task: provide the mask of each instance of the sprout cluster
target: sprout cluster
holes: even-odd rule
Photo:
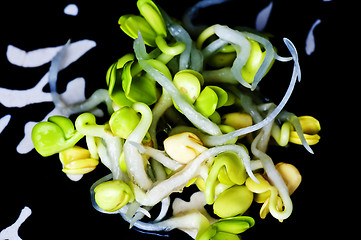
[[[81,113],[73,123],[70,119],[60,116],[50,117],[48,121],[39,123],[33,128],[32,139],[36,150],[43,156],[58,154],[65,173],[73,180],[78,180],[85,174],[94,170],[100,162],[112,172],[94,183],[90,190],[93,207],[102,213],[119,214],[131,225],[146,231],[169,231],[175,228],[185,231],[192,237],[199,240],[218,239],[238,239],[238,235],[256,224],[251,216],[243,216],[254,202],[263,204],[260,210],[260,217],[264,218],[269,213],[281,222],[291,215],[293,207],[290,196],[301,183],[301,175],[295,166],[285,163],[274,164],[272,159],[266,152],[271,142],[283,148],[290,143],[303,145],[312,154],[310,146],[319,142],[320,123],[311,116],[298,117],[283,108],[290,97],[297,80],[301,80],[301,75],[296,48],[289,39],[283,39],[292,57],[280,57],[268,38],[261,34],[222,25],[213,25],[203,30],[196,39],[192,39],[182,25],[172,19],[151,0],[137,0],[137,6],[141,15],[130,14],[121,16],[118,22],[122,31],[134,40],[133,51],[121,57],[110,66],[106,74],[107,90],[99,89],[84,103],[68,106],[61,99],[53,86],[52,92],[56,106],[72,113]],[[258,86],[276,61],[294,61],[293,72],[289,86],[282,100],[278,105],[260,97]],[[177,198],[172,203],[173,216],[165,218],[171,204],[170,195],[174,192],[180,192],[191,185],[196,185],[197,190],[191,197],[190,203]],[[109,121],[100,124],[90,111],[103,100],[108,105]],[[56,85],[57,73],[66,44],[52,62],[50,73],[52,86]],[[157,218],[150,221],[140,221],[145,217],[152,217],[151,208],[161,203],[161,210]],[[204,208],[207,204],[212,205],[213,217]]]

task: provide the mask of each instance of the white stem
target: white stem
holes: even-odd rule
[[[265,131],[261,131],[254,140],[251,146],[251,150],[254,155],[260,159],[268,177],[277,190],[282,200],[284,205],[284,209],[282,212],[278,211],[275,207],[277,203],[277,197],[272,197],[270,204],[270,211],[273,216],[278,219],[281,220],[288,218],[291,214],[293,209],[293,205],[289,193],[288,188],[285,183],[283,179],[279,173],[276,169],[274,164],[272,160],[265,152],[261,151],[257,148],[260,141],[264,135],[268,135]],[[273,195],[277,196],[275,190],[273,190]]]
[[[183,167],[184,165],[172,159],[165,154],[165,152],[151,147],[143,146],[140,144],[133,142],[128,142],[130,143],[134,146],[143,154],[145,154],[164,165],[166,167],[173,171],[176,171]]]
[[[133,105],[133,109],[138,112],[140,112],[142,116],[138,125],[137,126],[128,137],[124,145],[124,152],[125,160],[129,177],[138,185],[143,189],[146,190],[150,189],[153,184],[152,180],[148,176],[146,172],[145,167],[143,156],[139,152],[137,148],[129,142],[134,142],[140,144],[145,136],[151,124],[152,120],[152,112],[146,104],[138,102]]]
[[[155,148],[158,146],[156,138],[156,130],[158,122],[160,118],[165,112],[167,109],[173,105],[172,99],[169,93],[164,89],[163,88],[163,92],[157,103],[155,105],[152,111],[153,117],[153,119],[151,125],[149,129],[149,133],[153,141],[154,146]]]
[[[176,87],[171,80],[167,78],[164,74],[154,68],[149,64],[145,58],[146,52],[144,52],[144,43],[140,34],[139,36],[134,42],[134,50],[139,63],[143,69],[165,89],[171,96],[174,101],[185,116],[196,126],[200,129],[207,133],[211,135],[220,135],[221,131],[217,125],[201,114],[195,110],[193,106],[187,102],[185,98]]]
[[[253,174],[250,168],[250,159],[248,154],[243,147],[236,145],[225,145],[223,146],[215,147],[207,150],[203,152],[197,157],[189,163],[181,170],[173,175],[169,178],[161,182],[156,185],[146,193],[142,191],[135,186],[135,190],[136,200],[143,205],[148,206],[153,206],[169,195],[173,192],[182,190],[185,185],[193,178],[199,175],[199,170],[202,163],[208,159],[226,151],[230,151],[234,152],[239,155],[242,160],[245,167],[249,175],[255,182],[259,182]]]

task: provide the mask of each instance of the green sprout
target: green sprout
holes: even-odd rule
[[[200,93],[201,89],[201,85],[204,81],[203,76],[199,73],[195,71],[186,69],[188,70],[183,70],[176,73],[173,79],[174,86],[179,90],[186,99],[189,104],[193,104],[198,97]],[[173,104],[177,110],[181,112],[179,108],[173,100]]]
[[[228,67],[232,66],[232,64],[236,56],[236,55],[235,51],[231,52],[223,52],[221,49],[221,51],[212,56],[209,57],[209,59],[207,59],[207,64],[215,68],[221,68]]]
[[[121,108],[112,114],[109,123],[112,133],[119,137],[126,139],[135,128],[138,124],[140,120],[140,118],[137,113],[133,108],[129,107],[125,107]]]
[[[166,64],[175,56],[180,54],[184,52],[186,48],[186,44],[182,41],[176,41],[168,36],[166,24],[161,12],[157,6],[153,1],[149,0],[137,0],[137,6],[141,16],[130,14],[121,16],[118,22],[122,30],[129,36],[134,39],[138,38],[140,33],[143,39],[145,44],[152,47],[157,47],[156,51],[160,49],[161,53],[156,59]]]
[[[318,132],[322,129],[318,120],[311,116],[303,116],[297,117],[296,115],[289,113],[282,113],[287,116],[284,120],[286,120],[280,128],[277,124],[273,124],[271,133],[273,138],[275,139],[278,145],[282,146],[286,146],[289,142],[300,145],[304,145],[307,148],[309,148],[309,145],[314,145],[318,143],[320,139]]]
[[[211,225],[204,231],[199,231],[195,239],[196,240],[219,240],[223,239],[238,240],[239,238],[237,235],[241,233],[254,226],[255,222],[253,218],[246,216],[238,216],[234,217],[222,219]]]
[[[157,6],[153,1],[149,0],[138,0],[137,2],[137,6],[140,13],[147,21],[155,32],[159,35],[165,37],[167,36],[167,32],[165,23],[161,13]]]
[[[146,163],[143,157],[134,145],[134,143],[142,144],[141,143],[148,133],[149,135],[148,131],[152,121],[152,112],[148,105],[140,102],[133,104],[132,108],[137,112],[141,114],[141,117],[139,122],[135,128],[130,134],[127,139],[124,145],[124,150],[123,150],[125,161],[126,166],[128,174],[133,182],[137,184],[144,189],[150,189],[153,183],[146,171]]]
[[[215,201],[213,205],[213,209],[215,214],[223,218],[232,217],[237,215],[241,215],[245,213],[251,205],[253,201],[253,193],[245,186],[236,185],[232,187],[225,190],[221,193],[219,195]]]
[[[253,82],[257,72],[264,60],[266,52],[262,50],[260,45],[256,42],[257,41],[249,40],[251,47],[250,55],[248,60],[244,66],[241,71],[243,79],[248,83],[252,83]]]
[[[210,116],[210,119],[214,122],[221,125],[218,125],[223,134],[231,133],[232,132],[236,130],[234,127],[227,125],[221,124],[221,119],[220,115],[216,112]],[[239,137],[236,137],[224,143],[227,144],[235,144],[237,142],[238,138]],[[217,116],[217,120],[215,122],[215,116]]]
[[[292,129],[293,128],[291,123],[287,121],[286,122],[282,124],[281,129],[278,125],[274,124],[273,123],[272,130],[272,136],[276,141],[278,145],[283,147],[287,145],[290,139],[290,133]]]
[[[228,95],[226,91],[221,88],[217,86],[206,86],[202,91],[197,99],[194,104],[195,108],[202,114],[207,117],[211,116],[215,111],[216,109],[221,107],[225,105],[228,99]]]
[[[161,36],[157,36],[155,40],[157,46],[162,52],[163,53],[170,56],[173,56],[181,54],[185,49],[186,45],[182,42],[176,42],[170,45],[167,43],[165,39]]]
[[[124,106],[130,106],[134,103],[126,97],[122,85],[121,79],[122,73],[124,66],[126,63],[131,61],[135,58],[134,54],[127,54],[122,57],[116,62],[111,65],[107,72],[106,77],[106,81],[108,86],[108,90],[110,98],[112,99],[114,103],[121,107]]]
[[[135,40],[138,36],[138,32],[140,32],[143,38],[145,43],[149,46],[154,47],[156,46],[156,37],[160,36],[163,38],[167,36],[167,32],[164,20],[156,4],[150,0],[138,0],[137,5],[139,11],[142,16],[139,16],[131,14],[121,16],[118,22],[122,31]]]
[[[109,89],[109,94],[111,98],[118,107],[131,106],[137,102],[142,102],[151,105],[157,101],[159,96],[159,92],[156,86],[156,81],[142,70],[138,62],[134,60],[134,54],[127,54],[111,65],[107,72],[106,79]],[[167,66],[160,60],[150,59],[149,64],[166,76],[171,78],[171,74]]]
[[[276,188],[270,184],[268,180],[261,174],[257,173],[255,175],[259,183],[255,183],[252,179],[248,178],[245,185],[249,190],[255,194],[255,201],[258,203],[263,203],[259,213],[261,218],[264,219],[270,211],[275,218],[282,222],[284,220],[279,216],[284,211],[284,206],[285,204],[279,194]],[[279,162],[275,167],[278,173],[281,176],[287,187],[290,196],[297,188],[300,184],[302,179],[301,175],[296,167],[290,164]]]
[[[65,117],[61,116],[53,116],[48,118],[48,122],[41,122],[36,124],[32,130],[32,135],[31,135],[34,146],[37,152],[44,157],[52,155],[66,149],[73,147],[84,135],[76,130],[75,131],[74,126],[71,120]]]
[[[198,38],[196,44],[199,49],[201,49],[204,43],[213,36],[216,35],[222,40],[226,42],[221,44],[215,40],[203,49],[203,53],[207,59],[209,65],[217,68],[230,69],[233,74],[235,79],[244,86],[253,90],[264,75],[266,75],[274,62],[274,58],[270,58],[275,52],[269,41],[264,38],[246,31],[241,31],[233,30],[227,27],[218,25],[212,25],[201,33]]]
[[[245,182],[247,178],[247,174],[241,158],[236,154],[230,152],[226,152],[218,155],[214,160],[208,176],[206,182],[206,187],[205,191],[207,204],[213,204],[215,197],[215,189],[217,182],[217,180],[222,183],[228,185],[235,185],[233,184],[241,185]]]
[[[253,122],[253,120],[250,114],[246,113],[236,112],[233,112],[225,114],[222,117],[222,123],[225,125],[230,126],[237,130],[251,126],[252,126]],[[242,135],[237,137],[240,139],[244,137],[246,135]]]
[[[108,212],[113,212],[119,210],[129,202],[133,202],[135,198],[134,194],[131,188],[124,182],[120,180],[114,180],[101,183],[94,189],[95,195],[95,200],[99,207],[104,210]]]
[[[95,137],[99,137],[105,139],[113,135],[109,129],[109,125],[100,125],[96,124],[96,120],[95,116],[91,113],[83,113],[76,118],[75,125],[76,129],[81,133],[85,135]]]
[[[131,61],[126,63],[123,69],[121,77],[122,83],[122,87],[124,91],[126,98],[134,102],[143,102],[150,105],[156,102],[157,98],[157,93],[156,82],[151,78],[145,75],[133,76],[132,72],[132,68],[134,61]]]
[[[149,46],[155,47],[156,46],[155,41],[155,39],[157,35],[146,20],[143,17],[132,14],[127,14],[129,15],[124,15],[119,18],[118,23],[123,31],[125,33],[132,38],[135,39],[138,37],[138,31],[141,33],[144,38],[145,43]]]
[[[201,87],[204,83],[204,78],[200,73],[189,69],[188,69],[177,72],[174,77],[173,82],[175,86],[185,97],[189,104],[194,104],[195,109],[205,117],[209,117],[214,114],[216,109],[221,107],[227,104],[228,100],[228,93],[220,87],[216,86],[206,86],[201,92]],[[173,104],[177,110],[182,111],[178,108],[173,99]]]

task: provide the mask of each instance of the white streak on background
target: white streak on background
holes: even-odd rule
[[[15,223],[5,229],[3,229],[0,233],[0,240],[23,240],[19,237],[18,232],[18,231],[22,223],[30,216],[32,212],[30,208],[26,206],[22,209],[22,210],[18,218],[15,222]]]
[[[77,5],[73,4],[68,4],[64,9],[64,13],[71,16],[77,16],[79,10],[78,9]]]
[[[9,124],[11,117],[11,115],[9,114],[5,116],[0,119],[0,132],[1,134],[5,127]]]
[[[255,25],[256,30],[261,31],[263,31],[266,26],[273,6],[273,1],[271,1],[270,4],[263,9],[259,12],[256,18]]]
[[[0,103],[6,107],[16,107],[20,108],[30,104],[38,103],[43,102],[51,102],[52,98],[50,93],[43,92],[43,88],[48,82],[48,73],[46,73],[34,87],[29,89],[23,90],[15,90],[3,88],[0,88]],[[72,63],[76,61],[88,51],[97,45],[94,41],[85,39],[70,44],[65,53],[63,61],[60,67],[60,70],[64,69]],[[22,55],[21,59],[28,59],[33,60],[38,56],[40,52],[47,55],[43,55],[42,63],[46,61],[50,62],[56,53],[55,50],[59,51],[62,46],[60,46],[55,48],[51,51],[47,50],[50,48],[38,49],[24,54],[20,51],[8,50],[7,56],[9,61],[14,64],[17,65],[21,63],[20,58],[16,56],[18,54]],[[13,78],[16,79],[16,76]]]
[[[23,50],[12,45],[8,45],[6,55],[9,62],[15,65],[22,67],[30,67],[28,68],[38,67],[51,61],[55,54],[60,50],[62,46],[54,47],[43,48],[27,52]]]
[[[307,55],[311,55],[314,51],[315,49],[315,45],[314,32],[313,34],[314,28],[322,21],[319,19],[318,18],[312,26],[308,34],[306,39],[305,50]]]
[[[11,115],[9,114],[5,116],[0,119],[0,135],[2,132],[8,124],[11,118]]]
[[[67,104],[73,104],[81,102],[85,100],[85,92],[84,94],[85,86],[85,79],[80,77],[73,80],[68,83],[66,91],[60,96],[64,99]],[[17,147],[17,152],[21,154],[25,154],[31,151],[34,147],[33,143],[31,139],[31,134],[33,127],[39,122],[30,121],[25,124],[24,129],[24,138],[20,142]],[[42,121],[46,121],[50,116],[59,115],[64,115],[56,108],[55,108],[47,114]],[[68,117],[70,116],[65,116]]]

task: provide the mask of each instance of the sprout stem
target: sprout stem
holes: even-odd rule
[[[152,110],[152,114],[153,118],[151,125],[149,129],[149,133],[153,141],[153,144],[156,149],[158,145],[156,138],[156,130],[158,122],[160,118],[165,112],[167,109],[173,105],[172,99],[169,93],[163,88],[163,91],[161,96],[156,104]]]
[[[142,116],[138,125],[137,126],[128,137],[124,145],[124,152],[125,160],[129,177],[144,190],[150,189],[153,183],[151,179],[148,176],[146,172],[143,157],[139,152],[137,148],[129,142],[134,142],[140,144],[145,136],[151,124],[152,120],[152,112],[146,104],[140,102],[136,102],[138,103],[133,104],[133,109],[138,112],[140,112]]]
[[[205,137],[204,141],[203,141],[205,145],[210,146],[214,146],[221,145],[230,140],[236,137],[256,131],[262,128],[272,122],[282,110],[286,104],[290,97],[293,91],[297,78],[300,82],[301,73],[298,61],[298,57],[297,52],[293,44],[287,39],[283,39],[290,52],[293,58],[294,62],[294,67],[290,83],[286,92],[280,103],[274,110],[274,111],[261,121],[252,126],[240,129],[227,134],[222,135],[218,136],[209,136]]]
[[[295,129],[299,138],[301,141],[306,150],[312,154],[314,154],[313,150],[311,148],[307,142],[304,136],[302,127],[300,122],[298,118],[295,114],[288,112],[284,110],[280,113],[278,118],[281,120],[285,121],[289,121]]]
[[[185,98],[175,86],[172,81],[159,71],[152,67],[144,58],[146,53],[144,52],[145,48],[141,35],[134,41],[134,49],[138,60],[140,64],[146,72],[162,86],[172,97],[174,101],[185,116],[196,126],[205,132],[212,135],[220,135],[221,133],[219,127],[207,118],[195,110],[193,106],[187,102]]]
[[[166,167],[173,171],[176,171],[183,167],[184,165],[170,158],[166,155],[164,151],[161,151],[157,149],[145,146],[143,146],[140,144],[133,142],[128,142],[130,143],[138,149],[138,150],[141,154],[145,154],[149,156],[165,166]]]
[[[276,169],[274,164],[271,158],[262,150],[258,149],[258,145],[264,145],[264,141],[268,141],[271,132],[272,124],[267,125],[256,137],[252,143],[251,148],[252,153],[258,158],[259,158],[271,183],[275,186],[276,189],[273,189],[271,193],[270,211],[272,215],[279,220],[283,220],[287,218],[291,215],[293,209],[293,205],[291,200],[287,186],[279,173]],[[278,211],[275,207],[277,204],[277,190],[282,200],[284,205],[284,209],[282,212]]]
[[[142,191],[135,186],[135,190],[136,200],[143,205],[148,206],[153,206],[169,195],[174,191],[178,191],[184,187],[192,178],[196,177],[199,173],[199,169],[201,164],[208,159],[217,155],[223,152],[230,151],[234,152],[240,156],[248,174],[255,182],[259,182],[254,175],[250,168],[250,158],[248,154],[243,147],[236,145],[225,145],[223,146],[215,147],[207,150],[203,152],[197,157],[189,163],[181,170],[173,175],[169,178],[161,182],[156,185],[146,193]]]

